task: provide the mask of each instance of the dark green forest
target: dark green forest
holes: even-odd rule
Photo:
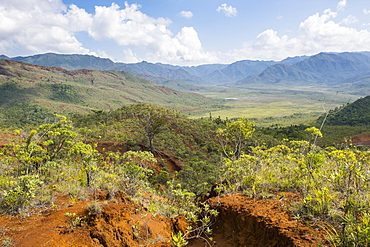
[[[333,125],[338,126],[338,125],[361,126],[370,126],[370,95],[365,97],[361,98],[352,103],[348,103],[348,104],[341,107],[338,107],[334,109],[329,111],[326,120],[326,125]],[[319,117],[319,121],[324,121],[325,116]]]

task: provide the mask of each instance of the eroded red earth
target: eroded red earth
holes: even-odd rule
[[[0,246],[13,246],[36,247],[42,246],[53,247],[137,247],[141,246],[170,247],[171,234],[180,231],[185,231],[187,224],[184,217],[170,218],[151,213],[143,206],[132,201],[121,193],[117,193],[113,196],[103,191],[90,195],[86,195],[86,199],[74,201],[66,194],[55,194],[52,205],[31,209],[17,216],[0,215]],[[305,246],[330,246],[324,242],[325,232],[315,225],[297,221],[287,210],[292,203],[299,200],[297,195],[290,193],[276,195],[274,199],[253,199],[240,195],[230,195],[223,197],[213,197],[207,201],[211,206],[219,211],[219,215],[213,227],[214,246],[233,247],[261,246],[266,247]],[[166,160],[165,164],[173,171],[181,168],[181,164],[165,154],[157,154]],[[99,145],[101,149],[124,152],[124,147],[117,144],[107,143]],[[206,246],[202,240],[196,240],[188,244],[193,247],[202,247]],[[91,205],[98,205],[94,211]]]
[[[283,193],[276,199],[251,199],[241,195],[231,195],[223,197],[214,197],[208,201],[211,206],[219,211],[218,219],[213,227],[214,233],[215,246],[232,247],[238,246],[243,247],[252,246],[256,247],[273,246],[279,247],[298,246],[313,247],[318,245],[325,246],[325,235],[320,228],[313,226],[309,227],[293,218],[287,208],[292,202],[297,201],[297,196],[292,193]],[[192,246],[202,246],[200,245],[189,245]]]
[[[171,246],[169,241],[172,232],[185,231],[187,224],[183,217],[173,219],[150,213],[144,207],[131,201],[118,192],[113,199],[105,192],[100,192],[94,199],[73,201],[65,194],[57,194],[53,207],[46,207],[32,210],[25,215],[17,216],[4,215],[0,217],[0,242],[5,246],[18,246],[37,247],[41,246],[56,247],[111,247],[126,246],[133,247],[146,246],[167,247]],[[224,197],[214,197],[208,201],[211,206],[221,212],[213,226],[215,246],[231,247],[256,246],[266,247],[275,246],[316,246],[320,243],[324,246],[324,233],[317,228],[307,226],[291,217],[286,209],[286,204],[292,201],[292,194],[287,194],[286,198],[257,200],[247,198],[241,195],[231,195]],[[94,201],[100,203],[101,212],[97,213],[88,209]],[[206,245],[201,241],[193,241],[188,246],[198,247]],[[82,218],[81,223],[74,225],[71,220],[78,217]],[[75,216],[67,218],[67,214]]]

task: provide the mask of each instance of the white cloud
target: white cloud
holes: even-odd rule
[[[155,42],[162,36],[170,36],[171,32],[166,28],[172,21],[162,18],[155,19],[148,16],[139,11],[140,5],[135,4],[129,5],[126,1],[124,10],[119,8],[121,7],[114,3],[110,7],[100,6],[95,6],[95,15],[93,15],[93,23],[89,30],[89,34],[95,39],[99,40],[110,39],[115,41],[119,45],[125,46],[130,45],[142,47],[146,47]]]
[[[136,54],[134,54],[134,52],[130,49],[124,49],[123,52],[123,60],[121,60],[125,63],[137,63],[142,61],[142,60],[138,58]]]
[[[25,55],[48,52],[67,53],[84,53],[107,56],[106,52],[101,50],[93,52],[86,48],[77,38],[77,32],[84,32],[97,41],[110,40],[123,47],[122,55],[116,60],[123,60],[131,62],[142,61],[132,51],[129,47],[144,49],[148,56],[143,58],[155,62],[163,62],[180,64],[204,63],[216,58],[209,53],[204,52],[197,33],[193,27],[184,27],[178,34],[173,34],[168,28],[172,21],[165,18],[153,18],[141,12],[139,4],[129,4],[125,2],[123,8],[113,2],[110,6],[95,6],[95,13],[91,14],[73,4],[67,7],[59,0],[29,0],[25,2],[21,0],[4,0],[0,5],[0,49],[0,53],[7,54],[9,50],[15,50],[19,54]],[[184,16],[190,17],[191,12],[183,12]]]
[[[317,14],[310,17],[300,24],[299,31],[300,29],[300,36],[299,38],[303,44],[302,51],[314,52],[325,51],[334,51],[338,52],[345,51],[353,51],[370,50],[370,32],[366,30],[358,30],[340,25],[332,20],[333,16],[325,13],[321,15]]]
[[[180,13],[180,17],[181,16],[185,18],[190,19],[193,17],[193,13],[190,11],[181,11]]]
[[[341,0],[337,5],[337,11],[341,11],[345,9],[343,8],[345,8],[347,3],[346,4],[346,0]]]
[[[155,61],[176,64],[191,65],[218,61],[216,57],[212,54],[208,52],[203,51],[201,43],[199,39],[198,34],[193,27],[183,27],[177,35],[173,38],[169,36],[163,36],[161,40],[158,42],[153,43],[149,50],[148,56],[150,61],[157,62]]]
[[[47,1],[49,0],[31,0],[27,1],[17,0],[5,0],[1,3],[0,10],[0,37],[0,52],[5,53],[11,48],[17,49],[17,51],[24,54],[44,52],[77,53],[89,53],[88,49],[84,48],[82,44],[74,37],[73,31],[84,29],[80,27],[88,17],[87,13],[80,10],[74,5],[69,9],[59,0]],[[68,14],[64,15],[65,11]]]
[[[0,5],[4,6],[10,10],[15,9],[19,10],[21,12],[37,12],[42,13],[40,12],[51,13],[59,13],[63,11],[66,11],[67,7],[63,4],[62,0],[49,0],[51,1],[45,0],[26,0],[28,1],[20,0],[2,0],[2,4]]]
[[[237,14],[237,10],[236,8],[226,4],[226,3],[222,4],[216,9],[216,10],[221,13],[223,13],[225,16],[229,17],[236,16]]]
[[[105,7],[99,6],[95,7],[95,15],[93,15],[93,23],[88,33],[95,39],[100,40],[109,39],[115,41],[118,45],[125,46],[130,46],[145,49],[148,55],[145,59],[153,62],[180,63],[184,64],[189,63],[197,63],[206,62],[209,58],[209,54],[203,51],[198,35],[193,27],[184,27],[178,34],[174,35],[167,27],[171,22],[170,20],[163,18],[154,19],[146,15],[139,10],[140,5],[125,3],[125,8],[121,10],[118,5],[113,3],[110,7]],[[125,57],[135,57],[126,49]]]
[[[354,15],[350,15],[344,19],[340,22],[340,24],[344,24],[344,25],[348,26],[354,23],[358,22],[358,21],[357,17],[353,16]]]
[[[370,10],[364,9],[363,8],[363,12],[366,14],[370,14]]]
[[[153,18],[140,11],[140,5],[124,3],[123,7],[114,3],[110,6],[95,6],[95,13],[89,13],[75,5],[65,6],[61,0],[2,0],[0,4],[0,54],[9,55],[8,51],[13,50],[19,55],[25,55],[48,52],[67,53],[85,53],[108,57],[107,51],[101,50],[93,52],[86,48],[78,38],[78,33],[85,33],[98,42],[103,41],[114,42],[122,52],[114,55],[116,60],[122,60],[126,62],[138,62],[143,60],[166,63],[185,65],[193,65],[205,63],[233,62],[237,60],[248,59],[269,59],[280,60],[288,56],[309,55],[324,51],[355,51],[370,50],[370,32],[366,30],[357,30],[348,26],[357,22],[357,18],[351,15],[340,21],[335,21],[339,11],[343,10],[347,4],[345,0],[340,1],[337,6],[337,13],[328,9],[310,16],[297,27],[299,33],[294,37],[289,37],[272,29],[265,30],[258,35],[254,41],[245,43],[242,48],[231,50],[227,53],[207,52],[203,48],[197,32],[193,27],[184,27],[177,33],[172,33],[169,28],[171,20],[164,18]],[[217,11],[229,17],[237,15],[237,9],[226,4],[218,6]],[[190,11],[182,11],[181,15],[186,18],[191,16]],[[365,9],[364,13],[369,14],[370,10]],[[140,57],[135,52],[140,52]]]
[[[73,32],[80,31],[84,31],[88,30],[91,26],[93,22],[93,20],[92,15],[88,13],[83,9],[78,8],[77,6],[72,4],[73,5],[70,5],[69,9],[65,16],[68,22],[68,25],[64,26],[64,27],[70,31],[75,31]]]
[[[25,48],[33,53],[53,52],[70,53],[86,53],[89,51],[81,46],[82,45],[75,37],[71,35],[65,30],[59,27],[55,27],[45,28],[40,26],[35,28],[30,28],[22,35],[21,39],[17,39],[18,43],[23,45]]]
[[[310,55],[322,52],[332,52],[359,51],[370,50],[370,32],[366,30],[358,30],[342,25],[356,20],[352,16],[348,17],[343,21],[339,23],[332,21],[338,14],[330,10],[326,10],[321,14],[317,13],[309,17],[299,25],[299,32],[297,36],[290,38],[286,35],[279,36],[276,30],[269,29],[259,34],[254,42],[245,43],[242,49],[234,49],[224,56],[231,60],[252,59],[269,59],[278,60],[283,59],[289,56],[306,55]]]

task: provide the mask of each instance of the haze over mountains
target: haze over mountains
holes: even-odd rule
[[[171,86],[170,80],[179,80],[187,83],[175,86],[186,90],[188,83],[201,86],[206,85],[249,85],[268,84],[309,85],[313,84],[330,85],[336,85],[348,83],[355,87],[360,85],[363,90],[369,92],[369,87],[365,86],[370,83],[370,57],[368,52],[352,53],[346,52],[344,53],[320,53],[316,55],[287,58],[279,62],[273,61],[256,61],[246,60],[240,61],[230,64],[211,64],[187,67],[188,66],[175,66],[166,64],[142,62],[130,64],[120,63],[116,63],[106,58],[101,58],[88,55],[66,55],[50,53],[24,57],[19,57],[9,58],[5,56],[0,56],[0,58],[23,62],[38,65],[59,67],[70,70],[82,69],[107,70],[114,70],[125,71],[142,78],[150,80],[160,85],[166,85]]]
[[[252,86],[261,85],[306,86],[318,85],[343,88],[351,87],[358,93],[366,95],[370,93],[370,59],[369,52],[346,52],[344,53],[321,53],[311,56],[306,56],[287,58],[279,62],[273,61],[256,61],[246,60],[240,61],[230,64],[212,64],[188,67],[186,66],[175,66],[166,64],[142,62],[133,64],[117,63],[105,58],[100,58],[88,55],[66,55],[50,53],[24,57],[19,57],[9,58],[5,56],[0,56],[0,58],[24,62],[37,65],[61,67],[70,70],[82,69],[82,68],[98,70],[112,70],[125,71],[142,78],[147,79],[159,85],[166,85],[173,88],[186,90],[195,88],[194,85],[200,86],[209,85],[225,85]]]

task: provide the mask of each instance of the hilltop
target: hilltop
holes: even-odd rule
[[[197,110],[209,107],[214,100],[205,97],[197,93],[183,92],[164,86],[157,85],[149,81],[135,76],[125,71],[101,71],[89,69],[68,70],[57,67],[48,67],[7,60],[0,60],[0,107],[4,119],[7,119],[8,123],[13,121],[20,121],[24,124],[31,123],[35,121],[41,121],[55,112],[66,114],[80,112],[91,112],[92,110],[115,109],[128,104],[149,102],[168,107],[175,107],[185,112]]]

